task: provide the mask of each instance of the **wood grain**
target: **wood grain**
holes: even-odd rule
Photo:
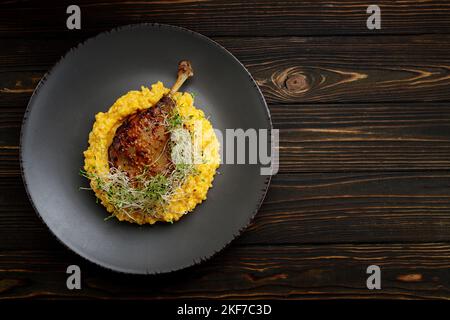
[[[273,177],[270,189],[264,202],[254,221],[236,242],[241,245],[286,244],[301,244],[399,242],[427,242],[450,241],[450,171],[435,173],[428,172],[406,173],[353,173],[281,175]],[[38,218],[28,201],[21,180],[12,178],[1,178],[0,189],[0,250],[36,250],[54,247],[56,242]]]
[[[450,83],[450,61],[447,53],[450,48],[450,37],[446,35],[436,36],[423,35],[419,36],[340,37],[329,37],[251,38],[246,40],[226,38],[218,40],[245,64],[262,90],[267,100],[272,103],[306,103],[310,102],[321,103],[337,102],[344,103],[353,102],[436,101],[449,101],[449,96],[446,89]]]
[[[417,36],[338,37],[238,38],[215,38],[246,65],[262,90],[268,102],[276,104],[293,103],[329,103],[450,101],[450,58],[448,54],[450,50],[450,35],[421,35]],[[65,38],[24,40],[20,39],[1,39],[0,46],[4,48],[0,53],[0,101],[5,105],[25,105],[37,81],[65,52],[78,43],[80,39]]]
[[[274,105],[270,106],[274,127],[280,129],[280,172],[306,172],[377,171],[446,170],[450,168],[450,103],[370,103],[368,104],[338,104]]]
[[[368,171],[378,172],[387,171],[421,171],[446,170],[450,169],[450,103],[368,103],[364,104],[333,104],[269,105],[274,127],[280,130],[280,143],[279,148],[281,173]],[[20,128],[25,106],[18,107],[0,107],[0,176],[20,176],[20,170],[18,161]]]
[[[191,29],[210,36],[215,35],[251,36],[312,35],[378,34],[449,33],[450,6],[447,1],[401,1],[379,0],[375,3],[380,6],[382,14],[382,29],[374,31],[368,30],[365,23],[369,15],[365,12],[369,4],[351,0],[331,1],[275,1],[259,0],[241,1],[237,0],[225,1],[190,0],[176,1],[77,1],[82,13],[82,29],[78,31],[68,31],[66,27],[66,9],[71,1],[45,1],[10,1],[0,4],[0,37],[39,36],[45,37],[67,35],[71,33],[89,34],[106,30],[122,25],[135,23],[150,22],[173,24]]]
[[[20,178],[19,150],[19,146],[0,146],[0,176],[1,178],[13,176],[17,179]],[[16,135],[18,136],[19,134],[16,129]]]
[[[450,147],[449,66],[450,36],[381,36],[376,38],[340,37],[339,42],[334,38],[220,38],[219,42],[227,47],[243,61],[251,71],[269,101],[275,127],[281,129],[281,172],[377,171],[382,170],[447,170],[450,166]],[[0,112],[2,116],[0,123],[0,144],[6,147],[16,147],[18,143],[20,121],[31,93],[46,69],[71,46],[75,45],[76,40],[44,39],[25,41],[14,39],[3,39],[6,49],[0,53]],[[0,162],[0,174],[18,174],[17,149],[1,150],[5,156]]]
[[[175,273],[151,277],[135,276],[113,273],[87,263],[66,250],[26,251],[2,252],[0,262],[0,268],[2,275],[0,282],[0,299],[40,297],[41,298],[65,298],[69,297],[131,299],[189,299],[193,298],[212,299],[329,299],[344,298],[399,299],[412,298],[419,299],[450,298],[449,270],[450,266],[450,245],[443,243],[423,244],[355,245],[344,244],[340,245],[305,246],[268,246],[230,247],[206,263]],[[68,291],[65,285],[67,276],[65,271],[69,264],[78,264],[82,271],[82,291]],[[373,264],[380,266],[382,278],[382,290],[367,290],[366,285],[366,268]]]
[[[271,186],[263,205],[257,215],[254,222],[242,236],[241,242],[258,244],[267,243],[296,243],[397,242],[450,241],[450,173],[408,173],[359,173],[279,175],[272,180]]]

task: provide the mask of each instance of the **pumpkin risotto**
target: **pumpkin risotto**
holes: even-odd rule
[[[142,87],[140,91],[131,91],[118,99],[106,113],[100,112],[95,117],[95,122],[89,136],[89,147],[84,153],[85,161],[83,175],[90,179],[90,185],[95,194],[111,215],[122,221],[126,221],[139,224],[153,224],[158,221],[173,222],[192,210],[207,197],[208,190],[212,185],[213,179],[220,162],[219,143],[211,124],[205,117],[203,112],[193,105],[193,96],[188,93],[175,92],[171,96],[176,105],[165,121],[167,128],[171,132],[170,137],[171,158],[174,163],[172,171],[165,173],[149,176],[143,173],[132,178],[111,165],[108,152],[117,130],[127,117],[139,111],[154,107],[170,90],[159,81],[148,88]]]

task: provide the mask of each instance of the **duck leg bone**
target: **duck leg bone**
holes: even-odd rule
[[[170,91],[169,95],[172,95],[177,92],[184,83],[188,78],[194,76],[193,69],[190,62],[186,60],[184,60],[179,63],[178,68],[178,73],[176,82],[175,82]]]

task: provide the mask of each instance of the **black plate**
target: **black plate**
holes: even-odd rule
[[[108,110],[117,98],[128,92],[161,80],[168,86],[174,82],[178,60],[189,59],[193,65],[196,74],[181,90],[196,93],[195,103],[210,119],[215,128],[261,128],[271,130],[270,114],[262,94],[246,69],[227,50],[202,35],[177,27],[154,24],[143,24],[124,27],[98,35],[68,52],[64,57],[39,84],[29,103],[23,122],[21,142],[21,165],[27,191],[36,210],[52,232],[68,247],[83,257],[102,266],[118,271],[141,274],[168,272],[189,266],[208,258],[223,248],[245,228],[260,206],[270,182],[270,177],[260,175],[260,165],[222,165],[205,202],[173,225],[163,224],[142,227],[113,219],[105,221],[106,210],[96,202],[92,192],[79,190],[79,186],[87,186],[87,181],[78,175],[83,163],[83,152],[87,147],[88,136],[97,112]]]

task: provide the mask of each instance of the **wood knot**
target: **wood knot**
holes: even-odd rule
[[[401,275],[397,276],[397,280],[405,282],[419,282],[423,280],[423,278],[422,274],[404,274],[406,275]]]
[[[25,285],[25,282],[23,280],[17,279],[1,279],[0,282],[0,293],[3,293],[15,288],[21,286]]]
[[[307,90],[309,86],[308,83],[306,76],[302,74],[294,74],[296,75],[291,75],[286,79],[285,84],[286,87],[289,91],[296,92]]]

